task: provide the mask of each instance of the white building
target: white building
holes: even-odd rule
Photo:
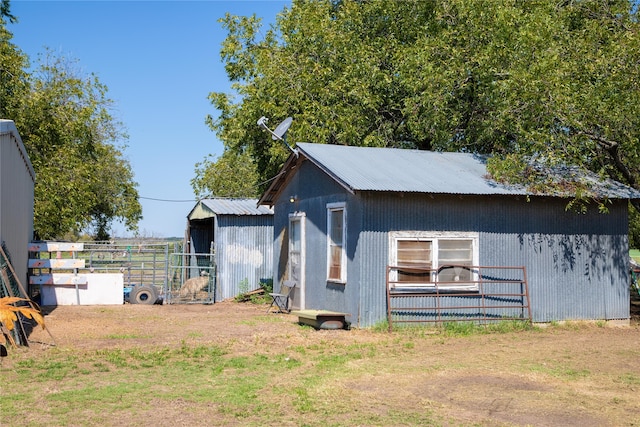
[[[0,239],[6,253],[10,260],[18,280],[26,287],[27,282],[28,246],[33,237],[35,173],[19,134],[13,121],[0,119]],[[20,294],[16,292],[16,297]]]

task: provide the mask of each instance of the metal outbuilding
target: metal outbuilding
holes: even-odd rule
[[[245,292],[259,288],[261,283],[272,280],[273,252],[273,210],[269,207],[257,205],[257,199],[243,198],[211,198],[198,201],[187,217],[187,253],[212,253],[215,261],[216,277],[216,300],[231,298]]]
[[[572,320],[628,320],[630,316],[628,253],[628,200],[640,198],[640,192],[613,181],[601,179],[569,167],[548,170],[557,180],[579,182],[607,202],[608,213],[600,213],[594,203],[583,213],[566,208],[574,195],[550,190],[547,194],[532,193],[523,187],[503,185],[490,179],[486,166],[486,158],[472,154],[299,143],[258,203],[274,208],[274,280],[276,289],[285,280],[295,280],[296,286],[292,300],[294,309],[321,309],[350,314],[351,324],[368,327],[386,319],[388,304],[386,297],[389,280],[412,291],[434,291],[434,279],[405,267],[413,265],[435,269],[448,263],[469,266],[517,266],[526,269],[532,321],[537,322]],[[454,305],[457,292],[474,292],[474,269],[468,268],[469,272],[461,274],[451,272],[447,286]],[[389,266],[404,266],[390,274]]]
[[[27,284],[28,246],[33,237],[35,173],[20,136],[13,121],[0,119],[0,239],[11,262],[16,275],[23,285]]]

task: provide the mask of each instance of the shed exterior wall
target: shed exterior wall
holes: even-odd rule
[[[27,283],[28,245],[33,238],[34,185],[35,177],[34,172],[19,134],[12,121],[0,120],[0,243],[4,242],[6,251],[11,260],[14,269],[18,278],[25,287]]]
[[[355,247],[350,242],[358,237],[360,215],[355,214],[355,204],[359,203],[357,198],[347,192],[333,180],[327,179],[326,175],[308,162],[304,162],[299,172],[281,194],[284,196],[277,200],[274,209],[274,233],[276,237],[274,245],[274,286],[277,290],[280,283],[288,277],[288,263],[289,215],[298,212],[305,212],[305,246],[306,250],[305,279],[305,309],[325,309],[329,307],[333,310],[352,314],[351,318],[358,311],[360,288],[359,269],[353,261],[355,254]],[[327,203],[335,203],[348,201],[346,230],[347,228],[347,285],[327,282],[327,238],[326,234],[327,220]],[[294,309],[300,308],[300,288],[292,290]],[[314,185],[299,185],[299,182],[310,182]],[[290,197],[296,200],[290,203]]]
[[[479,233],[479,264],[486,266],[525,266],[527,270],[533,321],[540,322],[566,320],[629,319],[627,208],[626,200],[612,203],[609,214],[600,214],[594,205],[585,215],[565,210],[566,200],[546,198],[517,199],[511,197],[445,196],[399,196],[368,193],[363,228],[359,243],[363,282],[367,282],[372,289],[362,292],[360,322],[369,326],[384,318],[386,311],[384,268],[389,262],[389,231],[404,230],[453,231],[474,231]]]
[[[273,276],[273,217],[269,215],[254,216],[216,215],[214,244],[218,286],[216,300],[232,298],[244,292],[257,289],[262,281],[271,280]]]
[[[598,320],[629,319],[630,313],[629,277],[628,210],[627,202],[619,200],[610,205],[608,214],[600,214],[594,205],[584,214],[564,210],[565,202],[561,200],[533,198],[529,203],[520,203],[508,200],[488,206],[486,215],[481,221],[482,233],[480,241],[481,260],[485,259],[495,263],[498,259],[507,265],[523,265],[527,267],[534,321],[543,322],[562,320]],[[504,218],[503,225],[490,218]]]
[[[389,248],[389,231],[449,231],[478,233],[479,265],[526,266],[534,322],[568,320],[629,319],[627,202],[623,200],[614,201],[610,206],[610,214],[599,214],[595,206],[590,207],[585,215],[565,210],[567,200],[555,198],[530,198],[507,196],[464,196],[371,192],[352,194],[310,163],[304,162],[276,201],[274,222],[275,236],[274,282],[279,283],[287,276],[288,215],[296,211],[306,213],[306,272],[305,303],[307,309],[326,309],[349,313],[352,325],[369,326],[386,319],[386,266],[390,263]],[[347,283],[338,285],[326,281],[327,257],[326,204],[346,201],[347,219]],[[295,195],[295,203],[288,202],[290,195]]]

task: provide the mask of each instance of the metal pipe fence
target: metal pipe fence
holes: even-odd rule
[[[57,269],[56,272],[63,273],[67,272],[76,275],[91,273],[122,273],[125,290],[139,285],[154,286],[157,290],[157,294],[164,303],[174,304],[179,303],[212,303],[216,301],[216,271],[214,254],[182,253],[182,242],[110,241],[106,242],[90,242],[82,243],[82,250],[68,251],[58,251],[47,255],[59,259],[84,259],[84,267],[71,270]],[[38,268],[30,274],[39,274],[50,273],[48,269]]]
[[[438,268],[425,268],[401,266],[387,266],[386,282],[387,312],[389,331],[393,328],[394,323],[438,323],[468,321],[487,324],[487,323],[508,320],[525,320],[532,321],[528,285],[525,267],[445,265]]]
[[[216,302],[217,286],[217,279],[215,261],[213,253],[207,254],[185,253],[172,253],[169,258],[168,267],[170,274],[165,293],[165,301],[170,304],[176,304],[203,303],[210,304]]]

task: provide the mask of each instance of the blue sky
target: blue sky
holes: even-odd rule
[[[269,0],[245,1],[45,1],[11,0],[11,12],[20,22],[8,26],[14,37],[13,42],[29,56],[33,64],[46,47],[64,56],[77,60],[83,74],[94,73],[109,90],[108,96],[115,101],[114,115],[123,122],[130,137],[124,154],[131,164],[139,190],[144,218],[139,224],[140,235],[151,237],[183,237],[186,224],[186,216],[195,204],[195,197],[189,181],[194,177],[195,164],[210,154],[221,155],[222,144],[203,122],[207,114],[217,114],[207,99],[209,92],[231,92],[219,52],[226,33],[218,21],[226,12],[247,16],[254,13],[263,19],[263,28],[274,22],[276,15],[292,2]],[[113,229],[115,237],[123,237],[127,234],[120,225]]]

